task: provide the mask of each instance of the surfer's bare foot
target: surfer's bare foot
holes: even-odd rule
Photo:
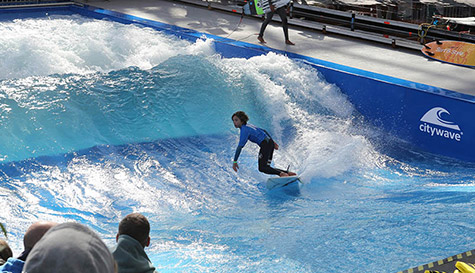
[[[290,41],[291,40],[287,40],[284,42],[288,45],[294,45],[296,44]]]
[[[265,44],[266,43],[264,39],[262,38],[264,37],[259,36],[256,38],[260,41],[258,42]]]
[[[281,177],[287,177],[290,175],[288,173],[282,172],[278,175]]]
[[[288,172],[288,175],[291,176],[296,176],[297,174],[293,172]]]

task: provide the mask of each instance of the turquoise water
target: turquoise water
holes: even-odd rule
[[[475,166],[410,150],[405,143],[386,135],[365,122],[338,88],[326,82],[315,69],[276,54],[244,59],[224,59],[214,53],[212,41],[185,42],[150,29],[77,17],[51,17],[44,19],[26,19],[0,23],[0,127],[0,222],[6,223],[10,242],[17,256],[22,250],[22,234],[31,223],[38,220],[77,221],[88,225],[98,232],[109,246],[113,245],[118,222],[128,213],[136,211],[146,214],[152,225],[152,244],[146,250],[160,272],[394,272],[450,256],[473,248],[474,234]],[[275,164],[284,168],[288,165],[301,175],[305,183],[300,192],[268,191],[265,187],[266,176],[257,171],[257,146],[248,143],[241,156],[239,173],[234,173],[230,165],[239,136],[229,117],[237,110],[245,110],[250,116],[250,122],[268,129],[281,147],[275,154]]]

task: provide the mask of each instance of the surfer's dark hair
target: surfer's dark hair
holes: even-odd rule
[[[233,119],[235,115],[236,116],[241,120],[241,122],[245,125],[246,125],[248,120],[249,120],[249,118],[245,112],[241,111],[239,111],[235,112],[232,116]]]

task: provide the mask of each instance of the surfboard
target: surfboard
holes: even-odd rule
[[[297,186],[299,189],[302,183],[302,182],[298,176],[289,176],[287,177],[273,177],[268,179],[266,185],[267,189],[272,189],[282,187],[293,187]]]
[[[422,47],[421,52],[426,56],[433,59],[444,62],[464,66],[471,67],[475,67],[475,44],[471,43],[458,41],[445,40],[443,41],[434,41],[426,44]]]

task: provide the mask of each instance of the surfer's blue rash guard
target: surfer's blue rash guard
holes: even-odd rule
[[[248,140],[255,143],[259,145],[264,139],[269,138],[270,138],[270,136],[266,131],[251,124],[245,124],[241,126],[240,131],[240,139],[234,158],[235,163],[238,159],[242,149],[244,147]]]

